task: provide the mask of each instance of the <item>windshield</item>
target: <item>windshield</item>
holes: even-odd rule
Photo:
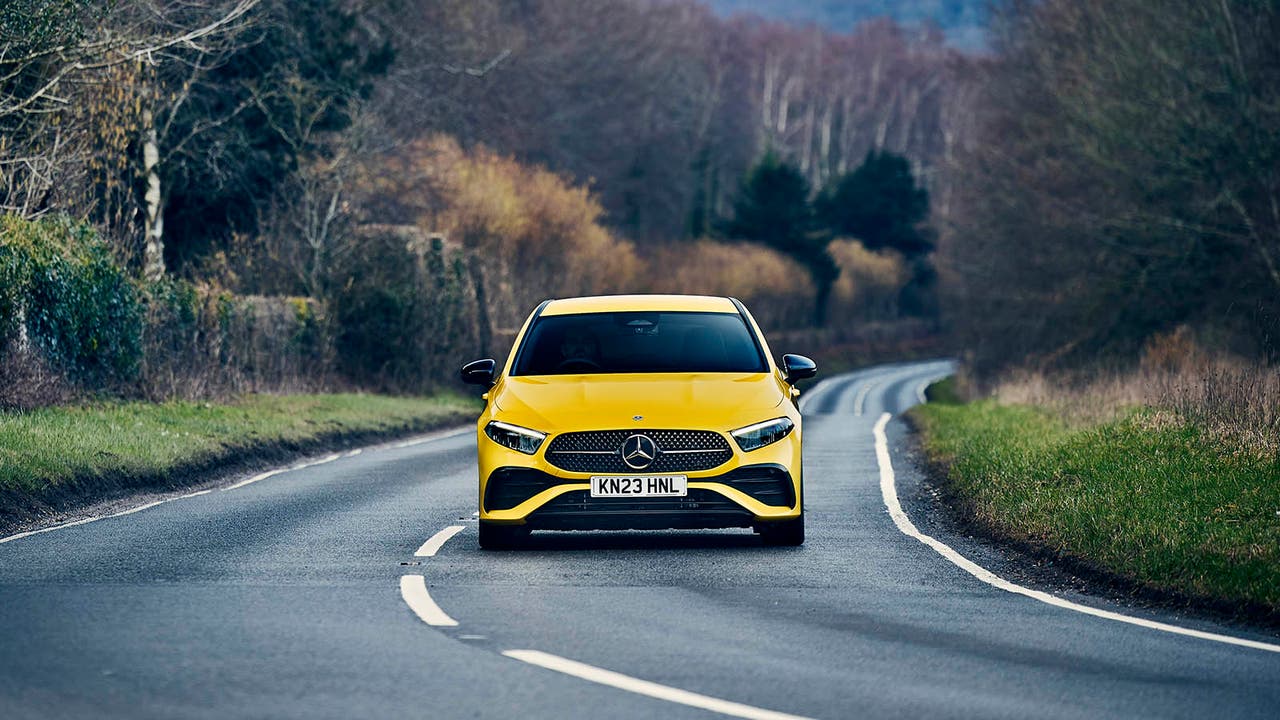
[[[551,316],[539,318],[529,331],[518,353],[512,375],[545,375],[601,373],[728,372],[737,373],[756,373],[768,371],[763,355],[741,316],[727,313],[665,312],[617,312]]]

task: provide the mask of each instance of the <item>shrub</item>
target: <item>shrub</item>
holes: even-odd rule
[[[61,217],[30,221],[11,216],[0,217],[0,333],[4,341],[5,363],[13,353],[38,353],[49,366],[76,384],[98,388],[129,382],[137,377],[141,358],[143,314],[136,287],[113,259],[109,249],[92,228]]]
[[[437,236],[429,236],[413,226],[366,226],[362,231],[359,251],[351,254],[339,269],[333,301],[338,328],[336,350],[338,367],[349,380],[365,386],[400,392],[423,392],[453,380],[459,360],[483,347],[482,324],[478,321],[476,296],[465,251]]]
[[[766,244],[799,262],[808,271],[815,291],[813,307],[813,325],[824,326],[832,284],[839,275],[839,269],[826,247],[830,236],[819,228],[810,200],[810,186],[799,168],[784,161],[770,150],[745,177],[733,205],[733,219],[725,223],[724,232],[730,237]]]
[[[647,291],[734,296],[742,300],[765,330],[807,325],[812,315],[813,284],[808,272],[796,261],[766,246],[749,243],[726,243],[703,239],[695,242],[662,246],[649,257]]]
[[[479,258],[479,280],[484,286],[487,307],[494,329],[508,329],[519,324],[536,303],[548,297],[602,294],[636,289],[641,264],[631,243],[618,239],[601,224],[603,209],[588,188],[572,185],[568,180],[545,169],[526,165],[479,147],[465,151],[451,138],[441,136],[419,139],[365,170],[358,183],[357,201],[379,212],[378,222],[399,221],[445,237]]]
[[[167,279],[147,286],[144,295],[146,310],[142,388],[148,397],[193,399],[244,392],[288,392],[320,389],[327,381],[332,354],[327,317],[323,305],[314,299],[293,297],[239,296],[212,286],[197,285],[181,280]]]
[[[855,240],[834,240],[828,249],[842,271],[833,288],[830,311],[831,317],[845,320],[856,319],[867,321],[893,320],[899,316],[899,297],[909,278],[909,273],[901,255],[892,251],[872,252]]]

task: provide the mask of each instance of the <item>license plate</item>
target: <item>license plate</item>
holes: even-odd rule
[[[687,495],[687,475],[664,475],[662,476],[594,476],[590,478],[592,497],[682,497]]]

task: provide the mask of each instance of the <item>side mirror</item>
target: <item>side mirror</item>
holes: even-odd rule
[[[804,356],[792,354],[785,354],[782,359],[784,378],[789,384],[794,384],[798,381],[814,377],[817,373],[817,367],[814,361]]]
[[[465,364],[460,371],[460,378],[464,383],[478,385],[489,386],[494,385],[497,367],[494,359],[482,359]]]

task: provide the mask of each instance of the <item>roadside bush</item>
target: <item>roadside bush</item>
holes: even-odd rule
[[[1280,461],[1280,366],[1207,350],[1185,326],[1149,339],[1136,366],[1050,372],[1025,368],[1009,372],[987,388],[975,385],[976,391],[988,390],[1003,403],[1035,405],[1048,408],[1075,426],[1120,419],[1137,406],[1162,411],[1194,424],[1227,443]]]
[[[142,386],[144,394],[154,399],[182,398],[193,399],[248,392],[292,392],[318,390],[327,383],[332,356],[327,314],[322,304],[310,298],[288,297],[240,296],[214,287],[197,285],[185,281],[168,279],[147,286],[145,294],[146,316]]]
[[[61,217],[30,221],[11,216],[0,217],[0,339],[4,340],[1,361],[43,366],[64,375],[71,383],[91,388],[114,388],[137,379],[141,359],[143,314],[136,287],[113,259],[109,249],[92,228]],[[15,357],[27,353],[39,354],[39,359]],[[5,391],[1,403],[12,393]]]
[[[425,231],[441,235],[479,258],[479,282],[484,285],[485,310],[495,331],[517,326],[537,303],[545,298],[635,291],[642,265],[632,244],[615,237],[601,224],[603,210],[591,191],[545,169],[524,164],[480,147],[464,150],[451,138],[436,135],[413,142],[365,170],[358,184],[357,202],[378,212],[377,223],[394,222],[417,225]]]
[[[733,296],[743,301],[765,331],[808,325],[812,317],[814,290],[810,275],[800,263],[769,247],[752,243],[727,243],[705,239],[692,242],[660,246],[648,259],[647,290],[652,292]]]
[[[351,254],[337,272],[332,302],[336,319],[336,354],[339,371],[354,384],[395,392],[426,392],[453,381],[460,359],[484,350],[483,324],[478,320],[478,302],[465,250],[411,226],[366,226],[360,231],[359,250]]]
[[[897,319],[899,315],[899,298],[910,277],[910,273],[901,255],[893,251],[872,252],[857,241],[840,239],[831,242],[828,249],[841,271],[831,294],[829,315],[835,323],[847,323],[851,320],[874,321],[885,321]]]

